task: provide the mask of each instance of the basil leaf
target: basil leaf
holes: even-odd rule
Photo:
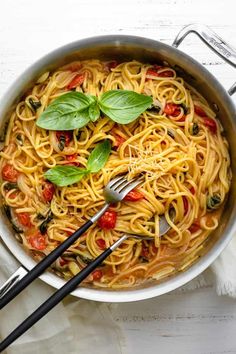
[[[89,107],[88,114],[89,112],[89,117],[92,122],[95,122],[100,116],[100,110],[98,104],[96,102],[92,103]]]
[[[69,92],[55,99],[46,109],[40,116],[36,123],[39,127],[50,130],[71,130],[85,126],[89,121],[89,115],[88,110],[90,105],[95,102],[95,98],[93,96],[89,96],[82,93],[76,92]]]
[[[44,175],[45,178],[50,181],[56,185],[60,187],[66,186],[80,181],[89,171],[86,170],[75,166],[71,166],[67,165],[69,166],[56,166],[51,169],[48,170]]]
[[[91,153],[88,159],[87,164],[87,170],[88,170],[93,173],[95,173],[102,169],[107,161],[110,154],[111,148],[111,146],[110,141],[106,140],[101,143],[99,143]]]
[[[152,98],[143,94],[139,94],[133,91],[123,90],[111,90],[103,93],[98,102],[100,108],[104,114],[105,114],[115,122],[123,124],[127,124],[133,121],[138,118],[140,114],[144,112],[146,109],[150,107],[153,102]]]

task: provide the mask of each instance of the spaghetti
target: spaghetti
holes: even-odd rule
[[[1,192],[6,209],[24,247],[38,259],[49,253],[100,209],[104,202],[103,193],[104,186],[113,178],[120,174],[128,174],[129,179],[141,173],[145,175],[145,181],[138,189],[131,192],[122,203],[111,206],[108,212],[80,238],[53,265],[54,272],[67,279],[78,272],[123,234],[127,232],[142,234],[153,237],[153,241],[141,241],[131,238],[125,241],[86,281],[98,287],[124,288],[138,284],[148,279],[160,279],[187,268],[199,257],[199,253],[211,231],[217,228],[223,204],[230,186],[231,174],[227,140],[222,135],[222,127],[204,98],[169,67],[146,64],[135,61],[119,63],[88,60],[71,63],[51,73],[47,72],[39,78],[35,85],[22,99],[11,116],[6,133],[5,146],[1,153],[0,167],[2,174]],[[125,89],[152,96],[154,105],[132,123],[119,125],[104,115],[80,129],[72,131],[49,131],[40,128],[34,123],[52,100],[71,90],[99,96],[104,92],[115,89]],[[71,165],[85,167],[90,151],[105,138],[111,141],[112,151],[106,164],[99,172],[86,175],[80,182],[64,187],[57,187],[44,179],[44,173],[49,169],[58,165]],[[172,229],[163,236],[159,238],[159,216],[164,214]],[[168,212],[170,208],[175,208],[175,221],[171,220]]]

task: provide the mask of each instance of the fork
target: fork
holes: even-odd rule
[[[0,310],[6,305],[13,299],[35,279],[41,275],[63,252],[67,249],[85,232],[103,215],[112,203],[116,203],[122,201],[126,195],[143,181],[143,176],[136,179],[128,180],[122,176],[120,176],[111,180],[105,187],[104,192],[105,203],[101,209],[92,217],[69,237],[36,265],[8,291],[0,299]]]

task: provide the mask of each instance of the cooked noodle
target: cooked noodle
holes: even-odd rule
[[[2,181],[1,192],[5,204],[9,206],[15,215],[29,212],[31,227],[23,226],[22,241],[25,248],[32,250],[33,255],[40,258],[47,254],[97,212],[104,202],[103,188],[110,180],[120,174],[127,174],[131,178],[141,173],[145,175],[145,182],[137,189],[145,197],[138,201],[124,201],[111,207],[117,214],[115,229],[105,230],[94,224],[54,265],[54,270],[65,278],[69,278],[102,252],[98,240],[104,240],[107,248],[125,232],[143,234],[153,237],[153,241],[141,241],[131,238],[125,241],[103,264],[100,280],[89,276],[86,281],[93,282],[96,286],[119,288],[130,287],[148,279],[159,279],[190,266],[197,259],[199,251],[213,229],[217,228],[223,203],[230,186],[231,174],[227,140],[221,135],[222,127],[205,99],[188,85],[171,68],[159,67],[159,76],[148,74],[149,65],[135,61],[122,63],[109,70],[109,63],[93,60],[74,62],[52,73],[45,73],[17,106],[10,119],[7,131],[4,149],[1,153],[0,170],[7,163],[12,165],[18,172],[17,186],[9,188],[6,180]],[[35,121],[53,99],[66,92],[68,84],[79,74],[84,74],[84,82],[75,89],[77,91],[99,96],[106,91],[114,89],[126,89],[153,96],[155,108],[145,111],[136,121],[126,125],[117,124],[104,115],[79,130],[74,130],[70,143],[61,150],[59,146],[56,132],[42,129],[35,125]],[[88,175],[79,182],[65,187],[57,187],[51,203],[46,203],[42,196],[42,187],[45,181],[43,175],[48,169],[58,165],[69,164],[64,156],[77,154],[76,161],[82,167],[86,167],[88,156],[97,143],[108,138],[115,147],[117,139],[122,139],[122,145],[113,149],[108,161],[100,172]],[[53,217],[48,224],[47,232],[44,236],[46,243],[46,250],[37,251],[28,240],[30,236],[42,222],[42,216],[46,217],[51,210]],[[194,112],[194,105],[201,107],[216,123],[217,131],[215,135],[204,123],[203,118]],[[164,236],[159,237],[159,217],[164,214],[171,227],[170,231]],[[179,105],[179,114],[174,116],[168,115],[163,111],[168,102]],[[207,200],[215,195],[220,199],[220,207],[216,210],[207,210]],[[41,105],[35,113],[29,103],[30,98],[36,101],[40,100]],[[175,208],[175,220],[171,219],[168,212],[170,208]],[[197,135],[193,134],[194,123],[198,125],[199,131]],[[160,76],[167,70],[171,72],[170,77]]]

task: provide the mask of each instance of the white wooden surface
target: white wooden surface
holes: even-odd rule
[[[160,40],[170,45],[178,31],[187,23],[200,22],[208,25],[236,48],[236,35],[235,16],[236,4],[235,0],[195,0],[121,0],[117,1],[111,0],[42,0],[38,1],[26,0],[1,0],[0,5],[0,96],[19,74],[29,65],[38,58],[57,47],[78,39],[96,35],[121,33],[138,35]],[[122,354],[139,354],[148,353],[203,354],[236,353],[236,305],[235,300],[225,297],[218,297],[211,286],[193,291],[176,291],[158,298],[133,304],[111,305],[111,309],[114,320],[122,327],[126,335],[126,341],[121,343]],[[236,79],[235,70],[224,62],[201,43],[199,39],[192,35],[180,46],[182,50],[188,53],[201,62],[221,81],[225,88],[229,88]]]

